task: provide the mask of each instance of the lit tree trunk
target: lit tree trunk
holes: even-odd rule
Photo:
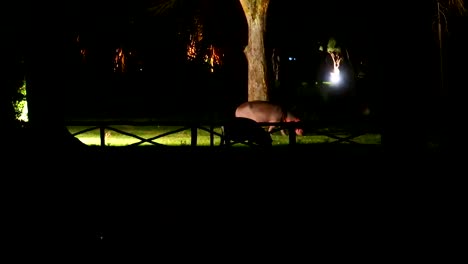
[[[248,25],[248,44],[245,48],[244,52],[248,63],[248,101],[257,100],[269,100],[267,70],[267,66],[264,42],[264,34],[266,27],[267,10],[270,0],[240,0]]]

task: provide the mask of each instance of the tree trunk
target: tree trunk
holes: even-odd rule
[[[31,137],[35,142],[31,142],[37,146],[59,146],[82,145],[79,141],[70,134],[65,126],[65,122],[63,112],[63,107],[65,103],[62,90],[70,88],[75,80],[70,73],[74,72],[66,46],[66,39],[65,35],[42,31],[39,35],[31,34],[31,38],[28,43],[30,43],[26,57],[27,70],[26,74],[27,90],[30,126],[33,134]],[[33,39],[38,39],[42,37],[41,41],[34,42]]]
[[[2,126],[0,133],[7,132],[13,132],[15,127],[15,111],[13,105],[13,99],[18,90],[18,88],[21,86],[17,79],[21,80],[21,69],[19,69],[20,61],[19,63],[20,57],[16,49],[18,45],[15,35],[8,32],[1,32],[4,41],[2,41],[0,49],[6,51],[0,63],[2,66],[2,78],[0,78],[0,122]]]
[[[248,44],[244,50],[248,65],[248,101],[257,100],[269,100],[269,95],[267,71],[267,66],[264,41],[264,34],[266,27],[267,8],[270,1],[266,0],[253,1],[241,0],[241,2],[248,24]]]

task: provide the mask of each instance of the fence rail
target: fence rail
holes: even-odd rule
[[[209,146],[215,146],[215,137],[219,137],[220,141],[224,141],[224,135],[214,130],[223,126],[223,122],[193,122],[171,121],[134,121],[120,120],[98,121],[89,121],[67,121],[65,125],[68,127],[87,127],[72,133],[74,137],[95,130],[99,130],[100,140],[100,146],[106,146],[106,134],[111,131],[137,139],[138,141],[128,146],[137,146],[146,143],[157,146],[167,146],[157,142],[155,140],[187,130],[190,130],[190,146],[198,146],[198,130],[209,132],[210,141]],[[315,122],[277,122],[273,123],[263,122],[258,124],[264,127],[272,126],[276,127],[270,133],[272,134],[284,129],[288,131],[288,145],[294,145],[297,143],[296,128],[302,128],[306,130],[308,135],[321,136],[325,136],[334,140],[330,143],[337,144],[341,143],[360,144],[354,140],[360,136],[368,134],[381,134],[380,130],[376,127],[370,124],[363,123],[337,126],[323,122]],[[135,127],[142,126],[165,127],[175,127],[174,129],[151,137],[146,138],[122,129],[115,128],[115,126],[130,126]]]

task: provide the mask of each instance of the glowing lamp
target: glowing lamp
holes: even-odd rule
[[[339,70],[336,70],[330,73],[330,81],[332,84],[336,84],[340,82],[340,74]]]

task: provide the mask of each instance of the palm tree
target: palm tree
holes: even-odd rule
[[[464,6],[464,0],[436,0],[435,3],[436,18],[437,30],[437,36],[439,52],[440,68],[441,91],[444,93],[445,91],[444,61],[445,63],[444,54],[444,33],[448,32],[448,19],[449,13],[454,13],[458,15],[462,15],[466,13],[466,9]]]
[[[457,77],[453,78],[457,73],[451,67],[451,58],[453,57],[457,68],[459,67],[458,61],[462,60],[457,51],[453,56],[451,50],[449,52],[449,42],[451,38],[451,23],[450,19],[456,16],[463,16],[467,14],[464,0],[435,0],[433,5],[435,12],[435,25],[437,26],[434,31],[436,31],[439,54],[439,64],[440,86],[438,93],[441,107],[439,110],[438,118],[435,120],[440,127],[437,132],[440,138],[440,143],[442,147],[450,147],[454,146],[458,148],[460,142],[457,138],[452,136],[454,130],[460,120],[465,119],[464,110],[458,108],[465,102],[459,102],[456,98],[458,82]]]

